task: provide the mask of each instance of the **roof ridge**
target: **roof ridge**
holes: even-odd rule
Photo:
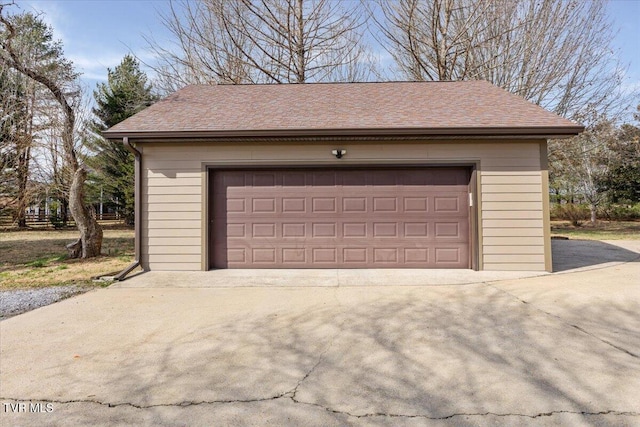
[[[189,84],[178,90],[178,91],[188,87],[217,87],[222,86],[241,87],[246,86],[259,87],[263,87],[306,86],[337,85],[348,85],[352,86],[359,85],[371,85],[394,84],[443,84],[452,83],[456,84],[479,83],[485,83],[491,85],[488,81],[480,79],[473,80],[449,80],[427,81],[412,80],[394,81],[369,81],[347,82],[312,82],[290,83],[226,83],[204,84]]]

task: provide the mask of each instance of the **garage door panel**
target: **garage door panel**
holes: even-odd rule
[[[311,214],[318,214],[337,213],[337,197],[311,197]]]
[[[424,239],[430,237],[429,228],[429,222],[404,222],[404,238],[415,238]]]
[[[219,180],[213,181],[217,184],[214,187],[214,193],[221,194],[225,192],[227,188],[232,187],[237,188],[241,188],[247,185],[245,178],[246,172],[240,172],[228,171],[221,175]]]
[[[359,221],[357,222],[342,222],[342,237],[346,239],[355,239],[365,237],[367,236],[367,223]]]
[[[291,263],[305,265],[308,261],[305,248],[282,248],[282,259],[283,263]]]
[[[429,262],[429,248],[404,248],[404,256],[406,264],[415,264],[422,265]]]
[[[313,263],[315,268],[328,267],[335,268],[337,262],[342,266],[356,267],[383,268],[391,266],[397,269],[399,262],[404,266],[416,268],[423,268],[427,265],[437,268],[460,268],[459,264],[468,257],[468,252],[465,248],[453,247],[420,247],[416,248],[398,247],[389,247],[382,245],[378,248],[341,246],[335,247],[321,247],[247,248],[227,248],[226,253],[222,256],[228,268],[273,268],[273,264],[279,263],[292,264],[290,268],[307,268],[309,263]]]
[[[300,238],[304,239],[307,234],[307,224],[303,222],[283,222],[281,227],[282,233],[282,237],[286,239],[293,239]]]
[[[367,255],[368,249],[365,247],[359,247],[356,246],[352,247],[342,247],[342,257],[343,261],[346,265],[363,264],[367,264],[369,259],[368,254]]]
[[[344,267],[357,268],[378,267],[469,268],[468,173],[463,168],[436,168],[432,169],[390,169],[259,171],[217,171],[212,174],[212,268],[329,268]]]
[[[292,213],[303,214],[307,212],[307,200],[303,197],[283,197],[280,204],[282,208],[281,213]]]
[[[214,217],[223,217],[229,213],[244,214],[248,217],[254,217],[266,214],[270,215],[274,213],[301,214],[310,213],[320,215],[338,214],[343,215],[370,216],[404,214],[408,215],[415,214],[419,216],[429,212],[432,217],[445,216],[468,217],[467,207],[467,195],[457,196],[451,196],[452,192],[430,197],[420,197],[397,195],[397,192],[373,197],[362,197],[362,191],[356,196],[347,195],[339,197],[323,195],[303,197],[295,196],[273,197],[248,197],[235,192],[229,192],[226,203],[214,203]]]
[[[325,241],[329,243],[336,243],[338,239],[347,239],[352,243],[359,239],[372,245],[372,238],[387,240],[394,238],[398,239],[398,244],[403,244],[405,239],[431,241],[468,242],[469,224],[450,218],[444,218],[427,221],[423,218],[418,220],[393,222],[381,220],[376,218],[354,221],[332,217],[328,220],[323,218],[312,221],[303,222],[284,219],[272,219],[268,222],[257,217],[252,220],[218,224],[223,226],[222,231],[224,235],[226,229],[227,240],[236,244],[241,244],[243,240],[249,245],[252,238],[276,238],[284,242],[289,241]]]

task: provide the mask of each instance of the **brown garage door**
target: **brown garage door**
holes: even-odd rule
[[[211,229],[210,264],[213,268],[469,268],[469,213],[468,200],[469,170],[465,168],[405,169],[296,170],[215,170],[210,173],[211,201]]]

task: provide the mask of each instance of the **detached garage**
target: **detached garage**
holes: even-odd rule
[[[584,128],[485,82],[409,82],[330,84],[188,86],[105,132],[105,137],[121,141],[137,156],[136,256],[144,270],[203,270],[223,268],[458,268],[482,270],[551,270],[546,139],[577,135]]]

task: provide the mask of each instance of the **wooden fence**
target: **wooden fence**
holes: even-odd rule
[[[26,220],[27,226],[31,228],[57,228],[48,217],[44,215],[32,214],[26,214]],[[115,213],[104,213],[102,214],[97,214],[98,222],[103,225],[108,225],[122,224],[124,220],[121,216]],[[17,226],[10,215],[0,215],[0,228],[11,228]],[[67,222],[67,227],[75,227],[75,223],[72,217],[69,214],[69,218]]]

